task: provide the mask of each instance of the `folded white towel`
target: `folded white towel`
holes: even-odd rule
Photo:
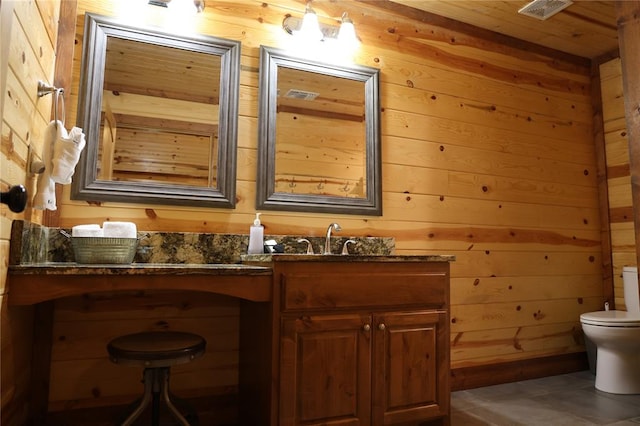
[[[137,238],[137,229],[135,223],[129,222],[104,222],[103,225],[104,237],[121,238]]]
[[[103,229],[97,224],[89,224],[87,225],[77,225],[72,228],[72,237],[104,237]]]
[[[75,127],[67,134],[66,130],[63,125],[58,125],[58,137],[53,146],[52,163],[52,170],[51,177],[55,183],[66,184],[71,183],[73,174],[81,153],[86,144],[85,137],[81,128]]]
[[[36,194],[33,201],[33,208],[41,210],[57,210],[56,204],[55,183],[51,178],[51,160],[53,153],[53,146],[61,130],[64,129],[62,122],[51,121],[45,130],[44,135],[43,160],[45,165],[45,169],[43,173],[39,175]]]

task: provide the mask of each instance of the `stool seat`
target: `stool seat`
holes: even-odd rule
[[[113,363],[149,367],[167,367],[187,363],[203,355],[205,351],[206,343],[204,338],[196,334],[186,332],[166,331],[167,332],[142,332],[123,336],[113,339],[107,346],[107,350]]]
[[[107,346],[111,361],[117,364],[144,367],[143,375],[144,393],[140,401],[133,410],[121,424],[123,426],[131,426],[151,402],[151,425],[160,426],[160,402],[163,401],[175,419],[183,426],[194,426],[197,422],[197,414],[193,413],[193,419],[191,423],[183,416],[173,403],[169,390],[170,366],[188,363],[204,354],[206,345],[205,339],[199,335],[187,332],[165,331],[158,332],[143,332],[121,336],[110,341]]]

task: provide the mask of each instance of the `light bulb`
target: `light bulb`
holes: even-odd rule
[[[315,11],[311,8],[310,4],[307,4],[305,12],[299,33],[300,36],[309,41],[319,41],[323,39],[323,34],[320,29],[318,19]]]
[[[348,16],[345,11],[342,16],[342,22],[339,31],[338,36],[338,40],[341,46],[343,46],[346,48],[356,48],[359,43],[355,32],[355,28],[352,20]]]

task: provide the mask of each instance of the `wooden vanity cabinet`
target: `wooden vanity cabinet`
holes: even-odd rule
[[[278,424],[282,426],[303,425],[405,425],[448,424],[450,395],[449,380],[449,264],[445,262],[278,262],[274,264],[274,276],[280,303],[279,403]]]

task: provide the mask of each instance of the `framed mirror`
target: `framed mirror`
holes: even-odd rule
[[[281,50],[261,45],[260,56],[260,86],[257,203],[257,209],[366,215],[382,215],[381,184],[381,162],[379,106],[379,70],[359,65],[345,66],[321,63],[292,56]]]
[[[87,145],[80,159],[73,181],[71,198],[77,200],[106,201],[233,208],[235,204],[237,125],[240,55],[240,42],[207,36],[187,36],[167,34],[153,30],[122,25],[114,19],[86,13],[78,105],[78,125],[85,132]]]

